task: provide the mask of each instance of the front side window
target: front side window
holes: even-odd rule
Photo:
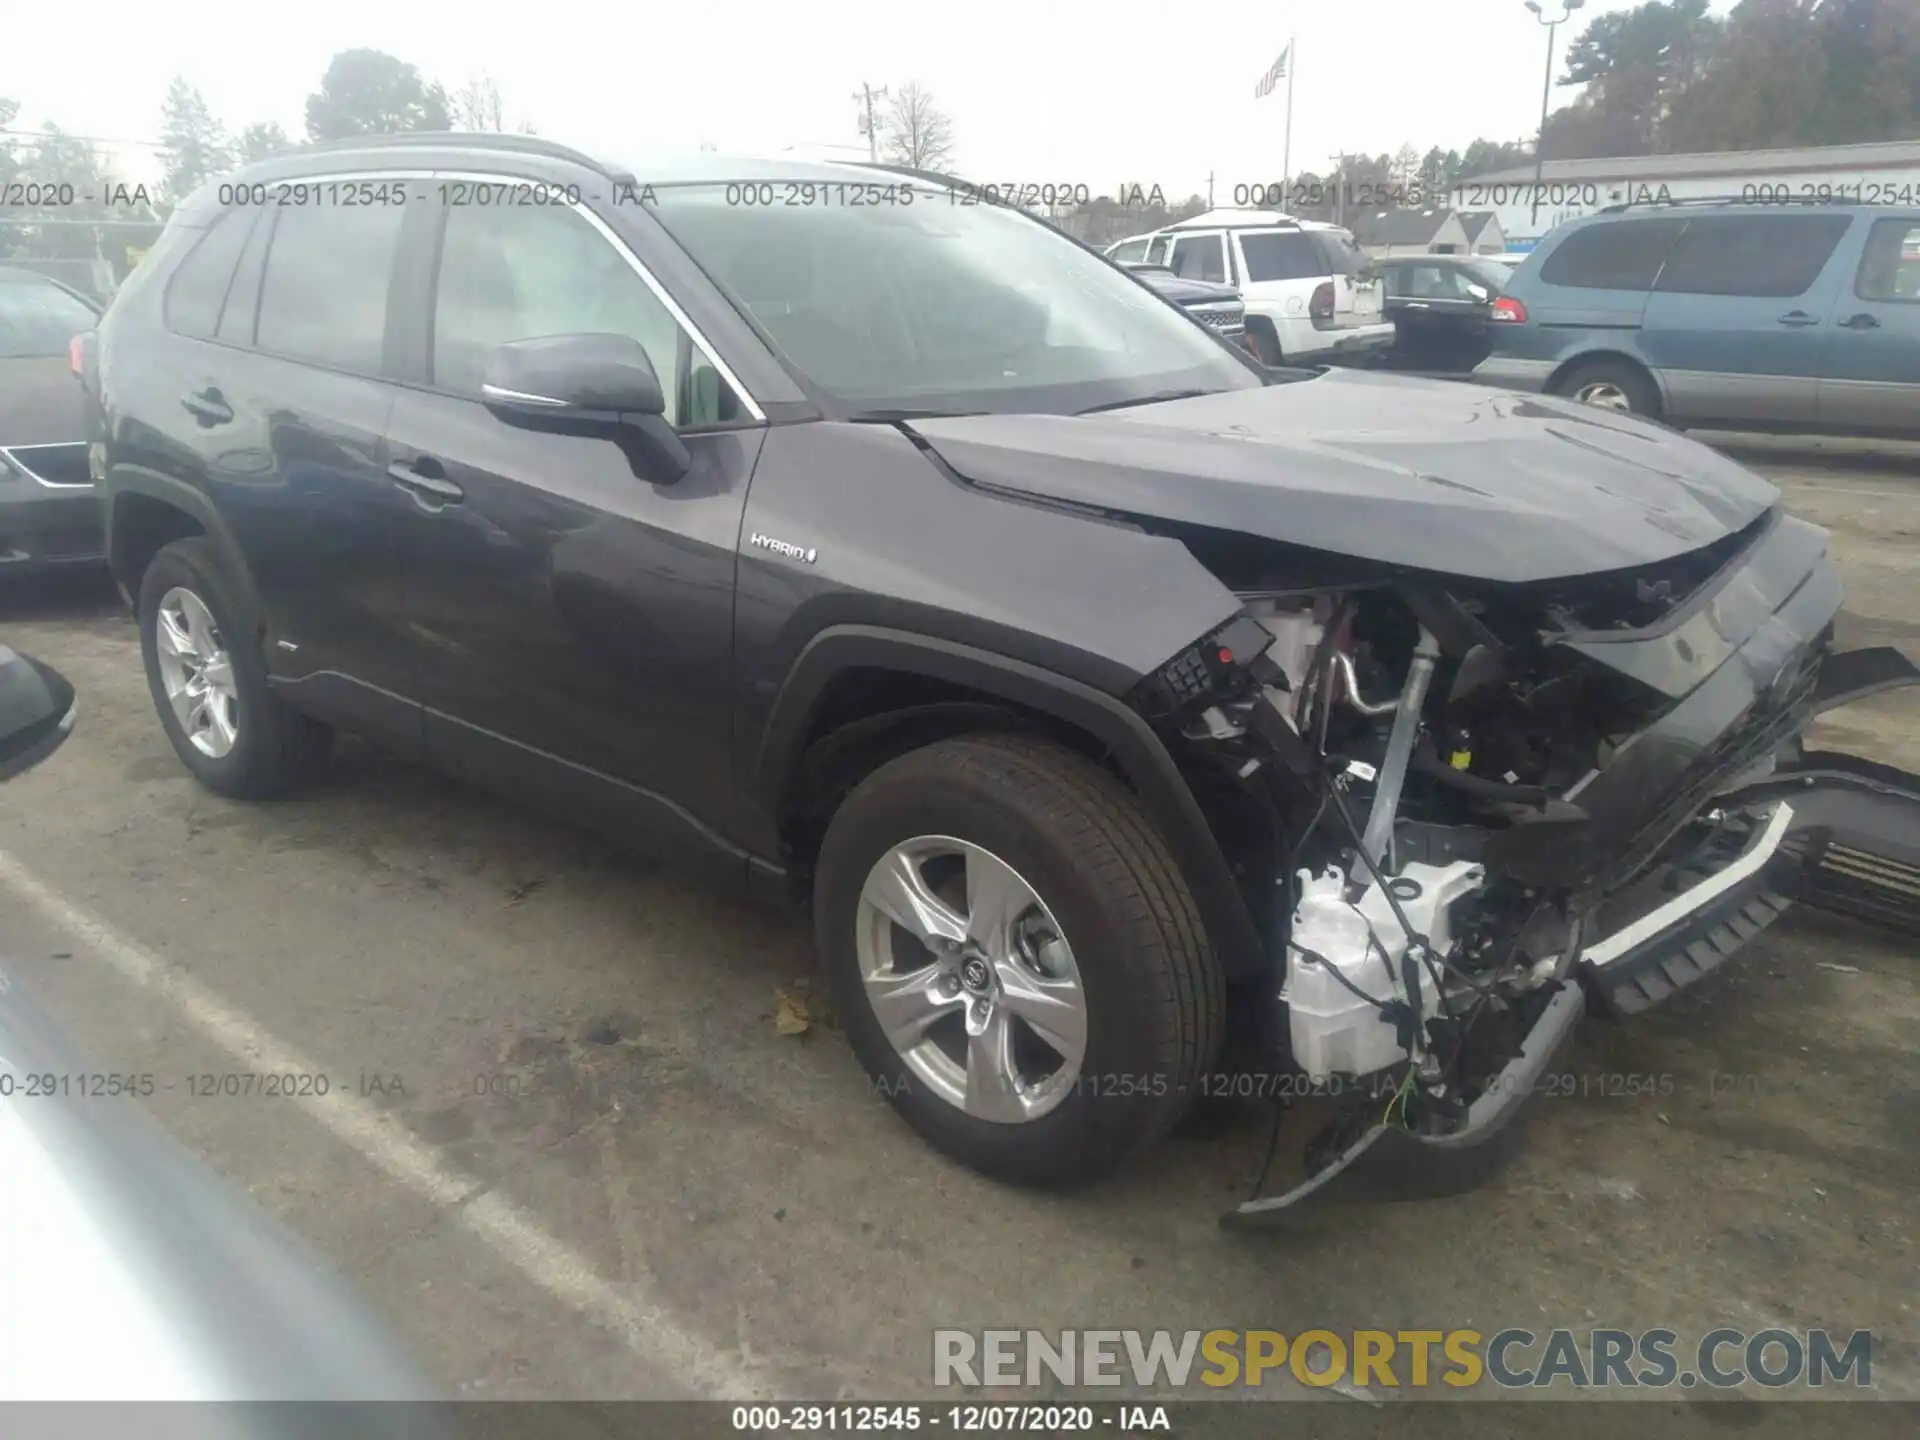
[[[1169,267],[1183,278],[1224,284],[1226,277],[1223,236],[1216,234],[1179,236],[1173,242]]]
[[[1920,303],[1920,222],[1902,219],[1876,220],[1869,233],[1855,285],[1855,295],[1862,300]]]
[[[90,307],[60,286],[44,279],[30,276],[0,277],[0,359],[67,356],[70,339],[95,327],[98,317]]]
[[[910,203],[755,207],[728,205],[725,184],[657,185],[652,213],[805,384],[854,413],[893,410],[1068,412],[1100,405],[1128,404],[1165,391],[1253,388],[1263,383],[1259,372],[1106,260],[1009,206],[963,203],[943,190],[915,189]],[[1205,236],[1219,257],[1219,235]]]
[[[288,206],[275,210],[257,319],[256,342],[261,350],[292,359],[373,376],[381,370],[389,285],[406,207],[397,205]]]
[[[1122,243],[1113,250],[1109,257],[1117,263],[1127,264],[1144,262],[1149,241],[1143,238]]]
[[[1813,284],[1852,222],[1846,215],[1784,214],[1696,216],[1689,219],[1659,276],[1656,288],[1662,293],[1787,298],[1803,295]]]
[[[1673,247],[1683,222],[1672,218],[1610,220],[1575,231],[1556,247],[1540,269],[1540,280],[1546,284],[1576,288],[1634,290],[1650,290]]]
[[[498,345],[514,340],[570,334],[613,334],[635,339],[649,357],[667,400],[666,419],[675,426],[719,423],[736,417],[733,396],[658,298],[615,245],[582,216],[562,206],[458,207],[448,209],[434,310],[433,375],[435,386],[478,397],[489,353]]]

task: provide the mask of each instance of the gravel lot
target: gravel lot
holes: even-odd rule
[[[1912,1038],[1920,1021],[1920,967],[1898,946],[1817,915],[1789,916],[1720,983],[1629,1028],[1583,1027],[1572,1071],[1666,1078],[1655,1094],[1609,1095],[1596,1083],[1541,1102],[1529,1148],[1495,1188],[1453,1202],[1351,1209],[1289,1236],[1233,1237],[1215,1225],[1251,1182],[1267,1135],[1251,1120],[1222,1137],[1178,1139],[1113,1185],[1071,1198],[1006,1191],[942,1160],[893,1119],[833,1032],[776,1033],[776,995],[809,971],[805,926],[694,890],[636,860],[360,746],[345,746],[328,784],[295,802],[240,806],[198,789],[169,751],[145,693],[134,628],[105,584],[79,579],[0,601],[0,639],[67,672],[84,700],[77,736],[49,764],[0,791],[0,951],[102,1069],[156,1074],[163,1123],[333,1260],[443,1384],[464,1397],[651,1397],[756,1387],[819,1397],[923,1393],[935,1326],[1262,1327],[1667,1326],[1691,1337],[1719,1325],[1873,1327],[1880,1390],[1920,1398],[1914,1307],[1920,1105]],[[1799,512],[1833,529],[1850,591],[1843,643],[1898,643],[1920,654],[1920,482],[1841,457],[1765,459]],[[1912,692],[1845,711],[1822,742],[1920,768]],[[186,1076],[274,1068],[326,1073],[328,1101],[189,1097]]]

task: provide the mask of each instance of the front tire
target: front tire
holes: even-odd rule
[[[290,710],[269,687],[260,648],[221,566],[218,552],[208,538],[191,536],[160,548],[142,577],[137,603],[142,654],[153,702],[178,757],[204,786],[234,798],[259,799],[285,794],[311,779],[324,762],[332,736],[330,728]]]
[[[839,806],[822,844],[814,881],[817,941],[839,1014],[857,1057],[903,1118],[938,1148],[997,1179],[1046,1184],[1089,1180],[1110,1171],[1169,1132],[1188,1109],[1218,1051],[1225,987],[1195,905],[1166,846],[1135,797],[1108,773],[1060,745],[1014,736],[976,735],[936,743],[877,768]]]

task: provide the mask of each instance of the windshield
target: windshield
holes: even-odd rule
[[[1122,405],[1167,392],[1251,389],[1264,383],[1257,370],[1149,290],[1058,233],[1009,207],[960,200],[937,186],[902,187],[900,204],[749,207],[728,203],[729,185],[657,186],[657,217],[811,386],[851,411],[1067,412]]]
[[[94,311],[67,291],[47,281],[31,278],[0,278],[0,358],[16,358],[66,356],[71,337],[92,329],[98,321]]]

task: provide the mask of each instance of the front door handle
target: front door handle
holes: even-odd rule
[[[1778,323],[1791,327],[1798,328],[1818,324],[1816,317],[1804,311],[1795,309],[1779,317]]]
[[[183,398],[182,407],[208,425],[228,423],[234,418],[234,412],[217,386],[208,386]]]
[[[389,475],[396,483],[412,492],[418,497],[437,506],[458,503],[464,499],[464,489],[456,483],[446,478],[442,467],[430,457],[424,456],[409,462],[394,462],[388,468]]]
[[[1859,312],[1838,323],[1843,327],[1853,330],[1865,330],[1879,328],[1880,323],[1875,316],[1867,312]]]

